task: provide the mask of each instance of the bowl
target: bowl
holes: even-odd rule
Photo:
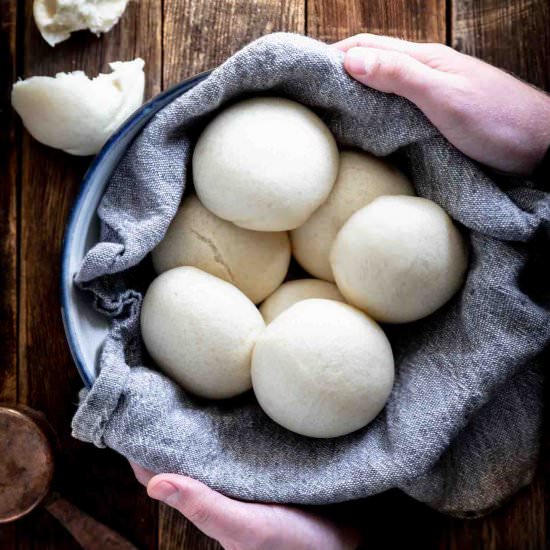
[[[83,179],[76,199],[71,209],[62,245],[61,262],[61,311],[64,328],[70,351],[79,373],[86,387],[90,388],[98,375],[99,355],[102,343],[108,332],[108,323],[106,317],[94,310],[91,300],[73,284],[73,280],[87,251],[97,243],[99,236],[99,221],[96,212],[111,175],[134,138],[151,118],[161,109],[176,98],[189,90],[207,77],[210,72],[205,72],[192,77],[159,94],[131,115],[110,138],[93,160]]]

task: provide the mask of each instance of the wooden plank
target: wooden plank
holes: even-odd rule
[[[509,549],[538,550],[546,548],[544,486],[542,474],[537,481],[519,493],[508,503],[498,510],[484,518],[463,521],[454,519],[439,522],[441,526],[439,548],[447,550],[492,550]]]
[[[4,68],[0,85],[0,167],[0,239],[0,402],[15,402],[17,397],[17,347],[16,318],[17,284],[16,278],[17,270],[17,196],[16,189],[18,152],[14,121],[15,116],[11,108],[10,93],[15,76],[16,56],[16,5],[8,0],[0,0],[0,66]]]
[[[14,124],[15,117],[10,104],[10,95],[12,84],[15,78],[17,59],[16,51],[17,33],[17,21],[16,4],[9,0],[0,0],[0,159],[0,345],[0,403],[5,402],[9,403],[17,401],[17,186],[18,140]],[[14,524],[0,525],[0,547],[4,550],[13,550],[17,547],[16,528]]]
[[[363,32],[375,33],[389,35],[410,40],[445,42],[446,28],[446,15],[445,0],[357,0],[307,0],[307,20],[306,24],[307,34],[329,43]]]
[[[453,0],[450,31],[451,45],[460,51],[473,55],[511,72],[523,79],[550,91],[550,4],[545,0]],[[544,475],[550,468],[549,439],[547,435],[541,458],[542,466],[533,484],[528,488],[522,491],[500,510],[483,519],[467,522],[449,521],[441,547],[452,549],[467,548],[489,550],[504,548],[519,548],[536,550],[547,547],[546,506]]]
[[[217,66],[233,53],[251,41],[261,36],[272,32],[283,31],[304,33],[305,27],[305,6],[303,0],[214,0],[207,2],[198,2],[194,0],[164,0],[163,65],[163,86],[168,87],[192,75]],[[218,544],[204,536],[192,525],[171,508],[161,505],[159,511],[159,547],[163,550],[208,550],[221,548]]]
[[[550,3],[546,0],[454,0],[452,12],[451,44],[458,50],[481,58],[490,63],[510,71],[522,78],[546,90],[550,90]]]
[[[161,503],[159,509],[159,550],[219,550],[223,548],[215,541],[206,536],[201,532],[190,522],[186,520],[175,510]]]
[[[199,2],[195,0],[165,0],[164,15],[164,86],[168,87],[190,76],[218,65],[230,55],[251,41],[263,35],[280,31],[296,32],[303,33],[305,29],[305,19],[304,0],[213,0],[206,2]]]
[[[146,497],[143,489],[135,480],[128,466],[122,458],[109,451],[100,451],[70,438],[70,424],[81,383],[69,354],[62,327],[58,297],[60,249],[67,216],[89,159],[73,157],[38,144],[25,132],[23,136],[21,186],[21,263],[19,331],[19,384],[21,400],[46,414],[59,436],[60,446],[56,484],[61,493],[90,514],[121,533],[140,548],[156,548],[156,504]],[[121,22],[108,34],[98,38],[87,32],[78,33],[54,48],[50,48],[39,35],[32,18],[32,0],[17,3],[23,11],[19,19],[24,22],[24,51],[22,76],[52,75],[59,71],[84,70],[90,75],[108,71],[107,61],[130,60],[138,55],[146,60],[147,96],[160,90],[162,0],[143,2],[130,2]],[[38,511],[19,523],[20,548],[62,549],[78,547],[59,525],[43,511]]]

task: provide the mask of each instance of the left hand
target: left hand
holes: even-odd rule
[[[294,507],[272,504],[261,504],[237,501],[224,496],[192,478],[174,474],[163,474],[155,475],[135,464],[130,463],[138,480],[145,486],[150,497],[159,500],[176,509],[204,533],[208,536],[215,539],[227,550],[350,550],[358,547],[359,539],[358,533],[354,530],[342,527],[325,518]]]

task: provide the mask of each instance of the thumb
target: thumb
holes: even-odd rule
[[[159,500],[176,509],[209,537],[219,540],[225,540],[233,538],[237,532],[242,532],[245,528],[243,524],[247,522],[247,515],[241,507],[246,505],[228,498],[213,490],[200,482],[188,477],[174,474],[160,474],[153,477],[148,483],[147,488],[148,495],[152,498]]]
[[[402,96],[415,103],[425,95],[443,75],[438,71],[405,53],[394,51],[362,47],[354,47],[347,51],[344,61],[344,67],[351,76],[363,84],[380,91]]]

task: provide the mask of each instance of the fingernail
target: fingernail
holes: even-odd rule
[[[164,502],[169,505],[173,505],[178,499],[178,491],[176,487],[172,484],[166,481],[161,481],[150,488],[148,492],[150,497]]]
[[[356,75],[367,75],[375,60],[374,54],[365,48],[360,48],[352,48],[347,52],[345,61],[348,71]]]

